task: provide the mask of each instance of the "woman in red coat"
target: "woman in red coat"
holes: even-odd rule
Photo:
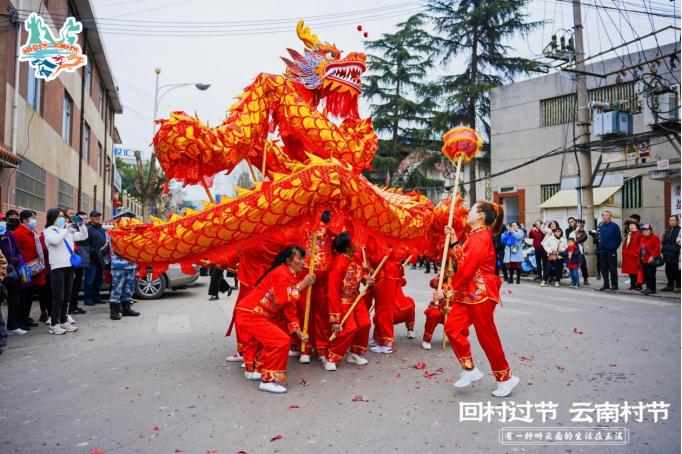
[[[261,381],[258,390],[275,393],[284,393],[288,390],[279,383],[286,382],[286,367],[288,356],[290,336],[279,327],[279,318],[283,315],[287,322],[287,328],[291,334],[296,334],[300,341],[308,341],[302,334],[297,314],[296,303],[302,291],[314,283],[315,279],[314,275],[308,275],[299,282],[295,275],[303,270],[305,251],[297,246],[290,246],[280,252],[271,268],[256,284],[246,297],[237,304],[235,324],[238,328],[240,339],[243,343],[243,356],[246,370],[245,375],[248,380]]]
[[[639,277],[641,273],[640,254],[641,233],[637,223],[631,222],[628,226],[628,232],[623,242],[622,251],[622,270],[623,274],[628,274],[630,278],[630,285],[629,290],[642,290],[641,281]]]
[[[30,266],[34,270],[41,270],[36,274],[32,274],[31,282],[23,286],[21,290],[21,303],[20,322],[22,326],[31,327],[35,327],[39,325],[30,317],[31,307],[35,296],[40,295],[45,291],[46,281],[45,260],[40,242],[39,236],[35,231],[38,222],[34,216],[34,212],[29,210],[25,210],[20,213],[20,225],[12,232],[19,249],[24,262]]]
[[[642,234],[640,250],[641,263],[645,282],[647,288],[642,293],[647,295],[656,293],[656,271],[657,267],[653,264],[655,258],[661,258],[661,244],[660,240],[653,232],[650,224],[642,224]]]
[[[452,306],[445,324],[445,332],[460,363],[464,370],[455,384],[456,387],[465,387],[482,378],[483,374],[474,365],[468,338],[469,327],[473,324],[478,340],[490,363],[497,385],[492,394],[497,397],[507,397],[518,384],[520,379],[512,374],[504,353],[494,320],[493,313],[496,306],[500,301],[501,280],[495,272],[496,256],[492,235],[497,235],[501,229],[503,218],[503,210],[501,206],[480,200],[470,210],[467,221],[472,230],[463,247],[463,257],[450,283],[455,293]],[[440,300],[445,299],[445,293],[441,290],[434,293],[434,298]],[[446,227],[446,233],[454,234],[454,230]],[[460,247],[454,243],[450,246]]]

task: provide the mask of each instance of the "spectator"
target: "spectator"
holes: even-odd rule
[[[501,232],[497,235],[493,235],[493,239],[496,256],[496,274],[499,275],[500,268],[502,271],[504,280],[508,282],[509,281],[507,268],[503,260],[505,252],[505,246],[502,241],[502,237],[507,231],[507,227],[503,224]]]
[[[111,250],[111,288],[109,304],[110,304],[110,320],[120,320],[122,316],[139,316],[140,312],[134,311],[131,307],[131,301],[135,283],[136,265],[117,255],[113,248]],[[118,214],[113,218],[122,220],[136,217],[132,212],[125,211]]]
[[[87,237],[86,240],[76,241],[76,252],[81,259],[81,266],[74,268],[74,278],[69,303],[68,314],[84,314],[87,312],[78,306],[78,299],[80,292],[83,287],[84,273],[88,269],[90,262],[90,249]],[[83,218],[88,215],[84,212],[78,211],[72,218],[74,226],[71,230],[72,234],[79,229],[83,223]]]
[[[513,283],[514,279],[514,273],[516,270],[516,283],[520,284],[521,265],[524,259],[523,254],[523,241],[525,237],[525,233],[520,228],[517,222],[512,222],[510,229],[506,234],[509,238],[513,239],[513,244],[510,245],[502,239],[505,244],[504,258],[503,261],[509,274],[508,283]]]
[[[565,237],[567,240],[571,237],[572,231],[573,233],[576,229],[576,221],[575,217],[572,216],[568,218],[568,226],[565,230]]]
[[[642,270],[640,260],[641,234],[638,223],[628,221],[626,223],[628,227],[628,232],[624,240],[622,250],[622,272],[630,277],[630,285],[629,290],[641,290],[641,276]]]
[[[21,325],[21,283],[18,274],[22,259],[19,248],[14,238],[9,232],[7,218],[0,214],[0,251],[5,257],[8,263],[8,274],[12,274],[9,270],[13,271],[13,279],[6,278],[3,283],[6,288],[7,292],[8,315],[7,316],[7,330],[9,335],[23,335],[28,332]]]
[[[213,265],[210,270],[210,281],[208,291],[209,297],[210,295],[209,301],[219,300],[219,295],[221,284],[224,279],[224,272],[222,268],[216,265]],[[230,289],[228,296],[232,293]]]
[[[661,251],[661,243],[659,238],[653,233],[651,225],[647,224],[643,224],[642,227],[641,250],[641,260],[645,283],[647,288],[642,293],[646,295],[655,294],[656,292],[656,267],[655,260],[660,259]]]
[[[583,285],[589,286],[588,276],[587,261],[585,256],[584,245],[588,238],[587,234],[585,230],[585,221],[581,219],[576,221],[576,228],[571,234],[574,238],[578,247],[579,247],[581,256],[581,263],[580,268],[583,279]]]
[[[601,261],[599,247],[599,231],[597,226],[597,229],[591,230],[588,232],[592,239],[593,243],[595,247],[596,267],[597,270],[596,277],[597,280],[601,280]]]
[[[68,207],[64,212],[66,216],[67,223],[73,222],[72,221],[72,219],[74,215],[74,210],[72,207]]]
[[[87,225],[87,229],[88,235],[87,239],[90,256],[89,265],[85,272],[84,281],[84,305],[89,306],[102,303],[100,294],[103,278],[103,270],[99,258],[99,251],[105,245],[107,240],[105,232],[101,224],[101,213],[96,210],[90,211],[90,221]]]
[[[575,238],[573,237],[567,240],[567,247],[562,255],[566,261],[568,266],[571,283],[570,288],[580,288],[580,266],[582,262],[582,255],[580,249],[576,243]]]
[[[610,289],[614,290],[618,290],[617,255],[617,251],[622,241],[621,229],[612,221],[612,217],[609,211],[602,212],[602,223],[598,226],[599,236],[599,248],[601,271],[603,282],[602,287],[598,290],[602,291]]]
[[[31,282],[24,285],[21,291],[21,304],[20,325],[27,327],[35,327],[39,324],[33,320],[30,316],[33,300],[35,296],[39,296],[45,291],[46,281],[45,260],[40,242],[39,237],[35,230],[37,226],[37,222],[34,211],[29,210],[25,210],[20,213],[20,225],[16,228],[12,234],[15,239],[21,254],[24,261],[31,269]]]
[[[45,272],[46,284],[42,292],[39,296],[41,315],[38,321],[50,326],[50,316],[52,304],[51,279],[50,278],[49,252],[45,240],[45,231],[43,228],[39,236],[40,245],[42,249],[43,256],[45,260]]]
[[[11,233],[18,227],[20,223],[19,216],[19,212],[13,209],[9,209],[5,214],[7,225],[7,231]]]
[[[557,226],[554,230],[552,235],[547,235],[542,244],[548,256],[548,264],[544,271],[543,281],[541,284],[542,287],[546,286],[550,277],[554,277],[554,283],[555,287],[559,287],[563,269],[563,263],[560,255],[567,247],[567,243],[563,236],[563,231],[559,228],[555,222],[549,224]]]
[[[639,228],[641,221],[641,216],[638,214],[632,214],[629,216],[629,220],[637,224]]]
[[[537,265],[535,280],[542,280],[543,275],[543,271],[547,263],[547,256],[546,252],[542,246],[542,242],[545,236],[544,232],[542,230],[542,223],[540,220],[536,220],[533,227],[528,235],[528,237],[532,239],[535,252],[536,265]]]
[[[7,299],[7,290],[1,282],[5,280],[8,265],[7,261],[1,251],[0,253],[0,302],[1,302]],[[4,349],[7,345],[7,341],[8,335],[3,317],[2,318],[2,313],[0,310],[0,355]]]
[[[47,222],[44,234],[49,253],[50,274],[52,297],[52,302],[49,334],[62,335],[68,332],[73,332],[77,330],[75,323],[69,323],[67,311],[73,283],[73,269],[71,265],[71,256],[74,249],[75,241],[81,241],[87,237],[87,229],[83,224],[76,233],[72,234],[69,228],[74,225],[67,226],[65,213],[58,208],[53,208],[47,211]]]
[[[680,246],[677,241],[680,231],[680,223],[678,215],[672,215],[669,219],[669,228],[665,231],[662,242],[662,254],[665,265],[665,271],[667,279],[667,285],[660,291],[669,291],[680,292],[680,271],[678,264],[680,257]]]

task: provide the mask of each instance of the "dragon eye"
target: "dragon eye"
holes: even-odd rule
[[[335,58],[335,56],[333,52],[331,51],[327,51],[325,55],[327,59],[331,59]]]

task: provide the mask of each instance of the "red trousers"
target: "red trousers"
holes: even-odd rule
[[[346,321],[342,330],[330,345],[328,350],[327,359],[335,363],[339,363],[350,347],[351,352],[362,355],[367,351],[371,322],[367,306],[360,301]],[[343,305],[344,311],[344,316],[350,305]]]
[[[314,308],[311,315],[313,321],[312,326],[308,331],[317,356],[322,357],[327,355],[331,333],[327,300],[327,292],[328,276],[327,272],[318,271],[316,274],[316,280],[312,292],[312,304]]]
[[[268,317],[245,310],[236,310],[236,322],[242,342],[242,351],[246,372],[259,371],[262,376],[262,381],[269,382],[274,381],[281,382],[286,381],[286,369],[289,347],[289,335]]]
[[[445,331],[455,354],[463,368],[470,369],[474,367],[470,344],[468,339],[469,327],[473,324],[479,342],[490,363],[492,371],[497,381],[507,381],[511,376],[511,371],[506,359],[494,321],[493,313],[495,309],[496,303],[490,299],[478,304],[469,304],[457,303],[453,304],[445,324]]]
[[[415,316],[415,312],[416,306],[414,300],[410,297],[405,296],[401,288],[398,288],[396,303],[394,310],[393,317],[394,325],[397,325],[401,323],[405,323],[407,330],[414,330]]]
[[[424,312],[426,319],[424,330],[423,339],[424,342],[431,342],[434,331],[438,324],[442,324],[444,322],[443,317],[443,310],[439,307],[434,306],[430,305]],[[468,337],[468,329],[466,335]]]
[[[239,330],[237,326],[236,313],[236,307],[238,303],[246,297],[252,288],[241,281],[239,287],[239,292],[235,304],[235,309],[233,312],[233,317],[235,333],[237,344],[237,349],[238,353],[242,354],[243,350],[243,342],[240,337]],[[230,333],[229,328],[228,330],[228,336]]]
[[[377,344],[381,346],[389,346],[393,345],[394,339],[394,314],[396,311],[396,292],[400,288],[401,280],[389,278],[385,278],[377,282],[373,290],[373,294],[375,302],[374,327],[373,337]]]

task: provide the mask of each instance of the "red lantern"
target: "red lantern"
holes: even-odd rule
[[[482,147],[483,143],[481,136],[473,129],[468,127],[456,127],[447,132],[442,138],[443,142],[442,151],[445,156],[455,163],[461,155],[463,162],[469,162],[479,153]]]
[[[363,29],[362,25],[358,25],[357,28],[358,31],[362,31]]]
[[[366,39],[368,36],[368,32],[364,32],[363,35]]]

